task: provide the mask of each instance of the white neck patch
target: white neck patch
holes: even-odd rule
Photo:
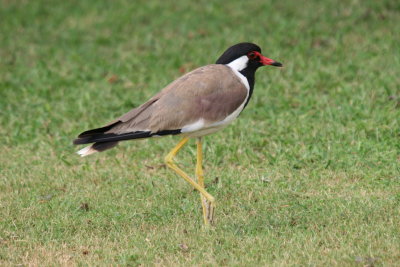
[[[249,92],[250,88],[249,83],[247,79],[244,75],[240,73],[240,71],[246,68],[248,63],[248,58],[247,56],[243,56],[239,58],[226,65],[227,66],[231,68],[236,76],[240,79],[247,89]]]
[[[248,63],[248,58],[245,54],[244,56],[240,57],[226,65],[228,66],[235,70],[240,72],[242,70],[246,68]]]

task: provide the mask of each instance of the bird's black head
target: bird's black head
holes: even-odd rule
[[[228,48],[219,58],[216,62],[216,64],[223,64],[228,66],[234,70],[245,76],[248,82],[251,96],[254,87],[255,79],[255,73],[258,68],[262,66],[269,65],[278,67],[282,67],[282,64],[273,60],[262,55],[260,47],[252,43],[245,42],[243,43],[239,43]]]
[[[234,65],[236,70],[240,71],[248,67],[255,70],[259,67],[266,65],[270,65],[278,67],[282,67],[282,64],[266,57],[262,55],[260,47],[253,43],[243,42],[245,43],[240,43],[232,46],[225,51],[219,58],[216,62],[216,64],[222,64],[231,65],[232,68]]]

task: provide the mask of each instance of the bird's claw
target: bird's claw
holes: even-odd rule
[[[212,225],[214,221],[214,217],[215,203],[213,202],[208,201],[207,199],[203,199],[203,204],[205,208],[205,215],[204,213],[205,219],[204,217],[206,224]]]

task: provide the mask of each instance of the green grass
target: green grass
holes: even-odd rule
[[[400,4],[396,1],[135,1],[2,1],[0,6],[0,265],[49,266],[149,265],[296,266],[400,266],[400,67],[399,44]],[[178,141],[177,137],[123,143],[116,149],[82,159],[77,156],[71,142],[78,133],[89,128],[100,126],[143,102],[183,72],[214,62],[227,47],[240,41],[251,41],[260,45],[265,55],[284,63],[285,69],[263,68],[258,71],[254,95],[246,110],[234,124],[223,131],[205,139],[205,170],[208,191],[217,198],[216,226],[208,231],[202,228],[199,194],[163,166],[163,157]],[[189,171],[194,167],[195,147],[192,141],[178,156],[179,164]]]

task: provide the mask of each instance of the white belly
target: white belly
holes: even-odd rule
[[[208,128],[203,128],[199,130],[191,132],[188,132],[184,133],[186,136],[191,137],[200,137],[211,134],[220,130],[226,127],[227,125],[227,124],[225,125],[220,125]]]

